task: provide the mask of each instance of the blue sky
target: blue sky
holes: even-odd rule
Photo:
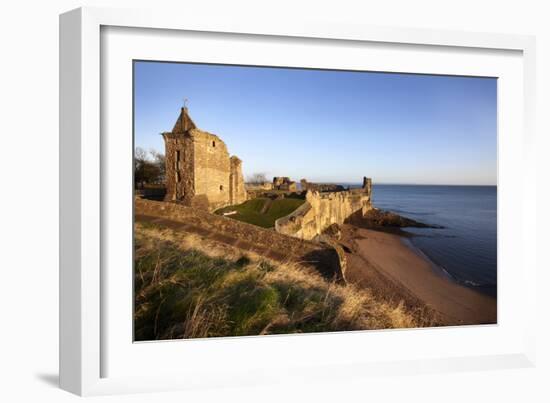
[[[242,158],[244,175],[261,172],[269,176],[289,176],[295,180],[306,178],[311,181],[336,182],[359,182],[363,176],[373,177],[373,183],[496,185],[497,149],[497,79],[483,78],[337,71],[146,62],[135,62],[135,146],[165,152],[161,132],[171,130],[186,97],[191,117],[200,129],[219,135],[227,144],[229,152]]]

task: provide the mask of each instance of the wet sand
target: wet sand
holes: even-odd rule
[[[416,249],[404,238],[394,234],[348,226],[343,227],[343,242],[349,246],[348,267],[346,274],[349,280],[385,293],[390,293],[393,300],[401,298],[410,304],[420,303],[434,310],[440,319],[442,325],[477,324],[492,324],[497,322],[497,312],[496,299],[454,282],[450,279],[422,253]]]

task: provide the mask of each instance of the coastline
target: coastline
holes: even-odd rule
[[[444,277],[453,283],[495,299],[497,298],[497,291],[496,286],[488,285],[481,285],[472,281],[462,281],[456,278],[426,252],[425,252],[419,247],[415,245],[413,239],[415,235],[411,235],[410,233],[404,232],[404,235],[398,234],[403,242],[414,251],[421,255],[425,259],[429,261],[433,264],[435,273]]]
[[[351,282],[372,289],[374,293],[396,301],[403,301],[408,309],[433,316],[438,325],[491,324],[495,324],[497,320],[497,308],[496,299],[452,280],[451,276],[446,276],[442,269],[433,262],[420,250],[413,245],[405,238],[391,233],[356,227],[352,225],[344,225],[342,231],[342,242],[349,248],[348,259],[349,263],[346,273]]]

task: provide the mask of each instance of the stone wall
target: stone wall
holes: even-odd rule
[[[230,159],[230,204],[238,204],[242,203],[247,200],[247,193],[245,188],[244,179],[242,172],[242,162],[237,156],[232,156]]]
[[[262,191],[263,190],[272,190],[273,186],[272,182],[264,182],[260,183],[246,183],[245,185],[247,190],[252,190],[250,191],[258,190]]]
[[[305,179],[301,179],[300,183],[302,191],[310,190],[314,190],[322,192],[333,192],[346,190],[342,185],[326,183],[315,183],[309,182]]]
[[[309,190],[306,195],[306,203],[289,215],[278,219],[275,223],[275,228],[277,232],[302,239],[311,240],[322,234],[331,224],[343,224],[350,216],[359,211],[363,214],[372,209],[371,198],[371,180],[365,177],[362,189],[355,189],[337,192],[321,192]]]
[[[208,210],[214,210],[230,204],[230,165],[229,154],[225,144],[218,136],[196,129],[192,129],[189,134],[193,137],[194,153],[194,160],[195,198],[200,197],[200,201],[204,200],[208,205]]]
[[[273,180],[273,189],[278,190],[285,191],[289,191],[293,192],[297,191],[297,186],[295,182],[289,179],[291,178],[288,177],[274,177]]]
[[[289,177],[274,177],[273,180],[273,186],[276,187],[277,187],[285,183],[291,182]]]
[[[165,141],[165,158],[166,180],[166,193],[165,200],[170,201],[180,201],[187,200],[188,202],[192,200],[194,196],[194,154],[193,139],[189,136],[164,132],[163,136]]]

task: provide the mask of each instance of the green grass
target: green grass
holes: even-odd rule
[[[216,214],[222,214],[225,212],[236,211],[237,213],[227,217],[266,228],[273,228],[276,220],[291,213],[306,201],[302,198],[288,198],[271,200],[267,198],[258,198],[250,200],[238,205],[230,206],[217,210]],[[267,203],[271,203],[265,212],[261,213]]]
[[[350,330],[411,326],[415,324],[402,309],[374,300],[370,294],[352,287],[329,282],[316,273],[294,265],[284,264],[276,265],[237,253],[229,256],[226,249],[217,249],[216,245],[188,238],[173,230],[147,227],[137,224],[135,233],[134,308],[135,341],[183,338],[194,338]]]

